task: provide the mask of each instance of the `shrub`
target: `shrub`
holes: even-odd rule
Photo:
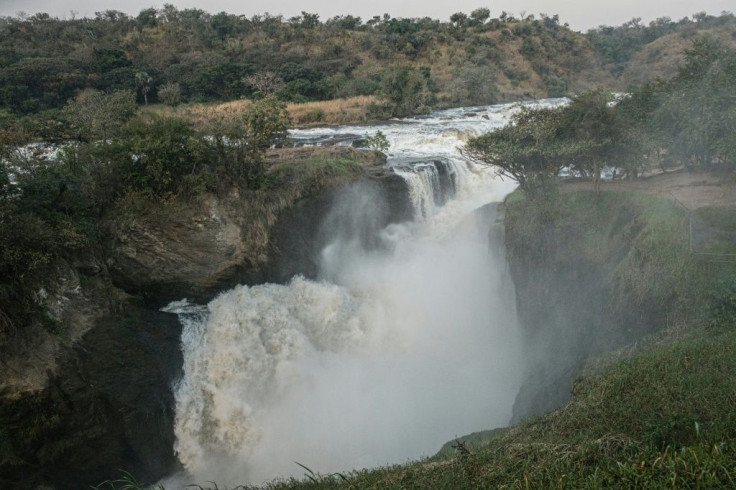
[[[177,83],[168,82],[159,88],[157,94],[159,101],[165,104],[173,107],[178,105],[181,101],[181,86]]]

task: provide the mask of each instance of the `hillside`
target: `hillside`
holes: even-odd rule
[[[211,15],[199,9],[178,10],[169,4],[162,9],[145,9],[136,18],[116,11],[99,12],[95,18],[60,20],[41,13],[27,18],[0,18],[0,108],[2,126],[18,124],[15,116],[60,108],[80,90],[88,87],[104,91],[133,90],[140,104],[225,101],[275,92],[283,101],[302,102],[374,95],[388,104],[377,104],[362,118],[423,112],[433,105],[468,105],[570,94],[596,87],[624,90],[628,85],[671,73],[682,50],[694,36],[709,35],[733,44],[734,18],[730,13],[717,17],[701,16],[676,22],[664,18],[645,26],[633,21],[620,27],[603,27],[584,34],[571,31],[558,17],[545,15],[516,18],[505,13],[499,18],[491,18],[487,9],[453,15],[450,21],[378,17],[365,21],[348,15],[321,21],[318,15],[305,13],[292,19],[266,15],[249,18],[222,13]],[[53,120],[61,116],[52,112],[46,116]]]

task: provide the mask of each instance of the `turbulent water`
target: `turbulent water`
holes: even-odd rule
[[[474,222],[484,215],[472,212],[486,203],[499,200],[514,187],[461,157],[458,148],[467,137],[503,125],[514,108],[508,105],[449,110],[385,125],[292,131],[294,142],[310,144],[343,143],[381,129],[391,143],[388,164],[408,182],[416,214],[415,222],[390,225],[375,238],[382,245],[367,250],[360,239],[361,223],[370,223],[379,198],[368,187],[354,186],[337,199],[327,219],[334,236],[321,253],[321,281],[295,277],[288,285],[239,286],[222,294],[205,307],[177,301],[167,308],[180,314],[183,325],[184,377],[176,388],[176,452],[186,472],[173,478],[172,483],[214,481],[222,485],[259,482],[279,476],[301,476],[305,471],[297,462],[316,472],[326,473],[406,461],[435,453],[443,443],[454,437],[507,424],[520,379],[521,353],[512,287],[506,274],[503,256],[489,248],[487,229]]]

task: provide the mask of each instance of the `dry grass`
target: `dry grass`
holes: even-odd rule
[[[357,96],[351,98],[302,103],[296,103],[288,104],[287,108],[295,125],[300,126],[316,124],[342,124],[360,122],[367,120],[367,114],[369,105],[376,100],[374,96]]]
[[[372,96],[357,96],[351,98],[301,103],[291,103],[287,105],[293,125],[299,127],[315,125],[328,125],[353,123],[367,121],[368,106],[376,99]],[[206,127],[208,122],[220,119],[226,119],[238,114],[247,108],[252,102],[247,98],[223,103],[182,105],[177,107],[170,107],[162,105],[155,105],[149,106],[143,109],[149,113],[165,116],[181,117],[198,129]]]

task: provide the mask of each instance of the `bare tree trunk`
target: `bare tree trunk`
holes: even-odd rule
[[[594,161],[594,177],[593,175],[594,189],[594,190],[597,195],[600,191],[600,187],[601,173],[600,164],[597,158]]]

